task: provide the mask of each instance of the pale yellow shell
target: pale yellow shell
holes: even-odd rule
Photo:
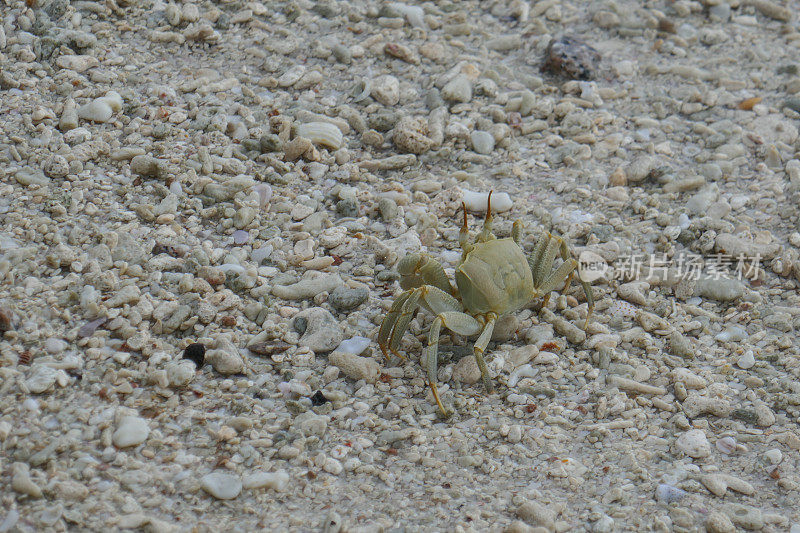
[[[315,144],[336,150],[341,147],[343,140],[343,134],[336,125],[324,122],[310,122],[298,125],[296,131],[297,135],[307,138]]]

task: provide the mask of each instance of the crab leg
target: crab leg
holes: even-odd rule
[[[481,333],[474,345],[474,356],[481,372],[482,381],[487,392],[492,392],[493,388],[483,354],[491,339],[497,318],[497,314],[490,313]]]
[[[563,262],[543,283],[540,288],[540,292],[547,293],[547,295],[563,282],[566,282],[563,292],[565,292],[576,268],[577,268],[578,263],[575,259],[570,258]]]
[[[387,349],[392,353],[403,359],[405,359],[397,351],[401,338],[414,314],[420,297],[420,293],[417,289],[413,289],[400,294],[393,304],[383,321],[378,336],[378,343],[387,361],[390,359]]]
[[[419,305],[423,305],[435,314],[461,310],[461,306],[458,300],[446,292],[434,286],[424,284],[424,286],[408,290],[399,295],[382,322],[378,336],[378,343],[385,357],[389,359],[389,352],[404,360],[404,358],[398,351],[400,343],[405,332]]]
[[[523,226],[522,221],[518,220],[513,223],[512,228],[512,238],[517,245],[521,247],[522,239],[522,234]]]
[[[464,313],[455,311],[446,311],[440,313],[436,316],[429,332],[428,343],[426,350],[425,365],[427,372],[429,385],[433,395],[443,415],[449,416],[448,411],[444,407],[440,400],[436,386],[438,362],[438,347],[440,334],[442,325],[454,332],[463,335],[473,335],[481,331],[481,324],[473,317]]]
[[[535,273],[542,256],[549,240],[549,234],[544,232],[537,240],[531,254],[528,258],[528,262],[535,280]]]
[[[587,327],[594,307],[594,300],[589,283],[583,281],[578,275],[578,279],[583,289],[587,301],[588,309],[587,316],[584,325],[584,331]],[[574,260],[570,260],[574,263],[574,266],[571,270],[567,279],[566,280],[562,294],[566,293],[578,267],[578,262]],[[561,257],[566,263],[570,257],[569,249],[565,240],[561,240]]]
[[[553,261],[558,250],[558,241],[548,232],[547,237],[548,241],[545,249],[534,269],[533,274],[534,287],[545,295],[543,300],[542,307],[546,306],[549,299],[549,291],[540,290],[545,280],[545,277],[552,267]]]

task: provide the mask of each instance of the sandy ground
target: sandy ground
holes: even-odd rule
[[[799,249],[800,101],[798,3],[762,0],[539,2],[199,2],[5,1],[0,8],[0,470],[0,531],[598,531],[800,531]],[[502,239],[520,219],[522,252],[530,254],[543,231],[565,237],[572,253],[606,272],[590,286],[596,305],[586,330],[587,298],[578,284],[501,318],[485,355],[495,391],[486,393],[471,349],[474,339],[442,331],[436,383],[451,418],[440,417],[420,361],[434,316],[417,314],[397,348],[404,359],[385,360],[375,342],[378,328],[400,290],[396,265],[409,252],[437,259],[451,278],[460,261],[461,200],[466,201],[473,238],[483,223],[487,193],[493,190],[494,233]],[[506,270],[517,252],[491,258],[492,268]]]

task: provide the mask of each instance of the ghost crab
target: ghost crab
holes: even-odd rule
[[[409,254],[399,262],[397,269],[401,276],[400,285],[404,291],[399,295],[382,321],[378,335],[378,344],[388,361],[390,353],[405,358],[397,351],[402,338],[418,308],[423,307],[436,316],[430,329],[423,363],[427,372],[427,380],[437,405],[445,417],[450,415],[441,402],[436,387],[439,337],[442,326],[458,334],[467,336],[479,335],[474,344],[474,354],[485,389],[491,393],[493,388],[483,355],[491,339],[494,327],[499,317],[513,313],[529,305],[535,299],[543,297],[542,307],[546,306],[551,292],[564,282],[563,294],[568,289],[579,262],[571,257],[566,241],[546,231],[538,239],[530,256],[526,257],[521,245],[522,224],[519,220],[514,223],[511,238],[497,239],[492,232],[491,191],[488,197],[486,217],[481,231],[472,243],[468,234],[466,205],[462,203],[463,221],[459,236],[462,256],[455,272],[455,287],[450,281],[440,263],[426,255],[419,253]],[[589,305],[584,330],[594,307],[594,301],[589,284],[579,279]],[[564,262],[553,271],[553,263],[558,253]]]

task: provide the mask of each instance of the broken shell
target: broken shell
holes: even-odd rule
[[[371,93],[372,89],[372,84],[369,79],[365,79],[356,83],[352,93],[354,98],[353,97],[353,101],[357,103],[362,101],[369,97]]]
[[[343,139],[342,133],[336,125],[324,122],[312,122],[298,125],[296,135],[310,139],[313,143],[330,148],[335,150],[341,147]]]
[[[468,210],[480,212],[486,212],[489,193],[482,193],[470,191],[466,189],[462,189],[462,198]],[[508,210],[512,207],[513,203],[510,197],[507,193],[501,193],[493,192],[491,199],[491,207],[494,212],[503,212]]]

